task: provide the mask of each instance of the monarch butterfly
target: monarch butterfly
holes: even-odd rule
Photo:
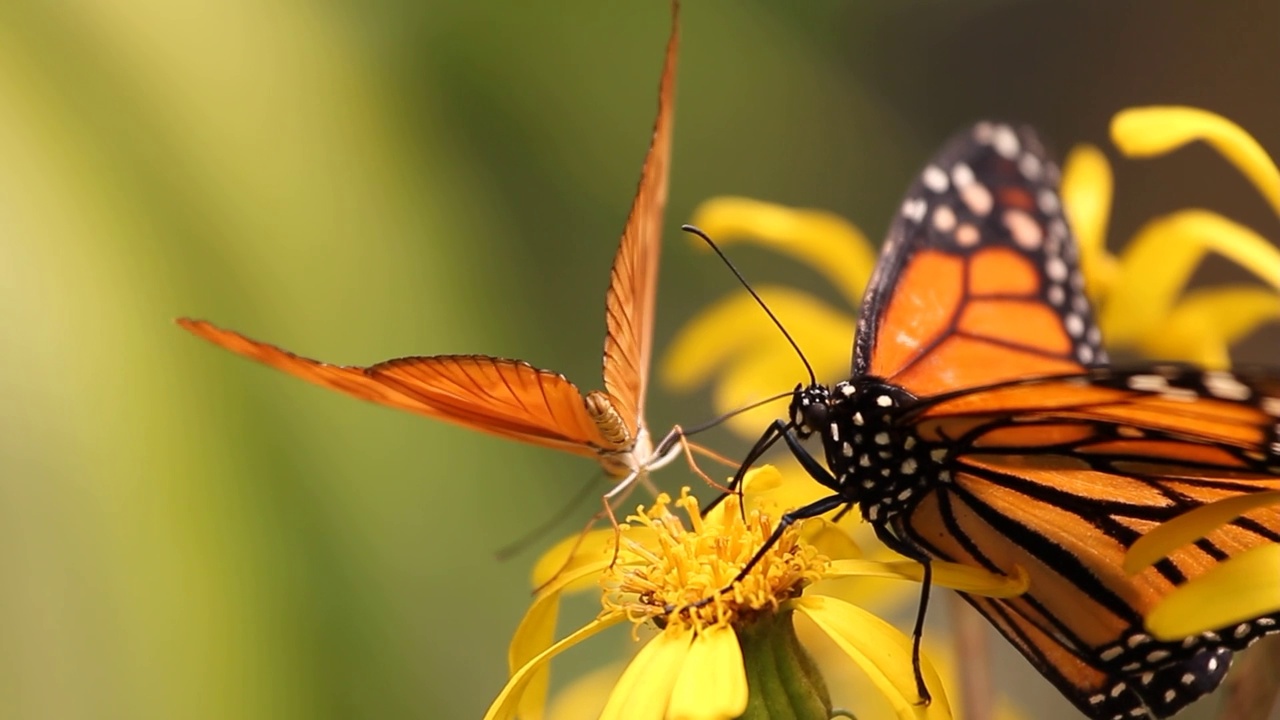
[[[562,375],[534,367],[523,361],[477,355],[447,355],[393,359],[367,367],[331,365],[302,357],[200,320],[178,319],[179,326],[218,345],[318,385],[365,400],[429,416],[499,436],[595,458],[607,473],[621,480],[610,495],[621,491],[677,456],[679,434],[675,431],[655,447],[644,421],[644,402],[649,370],[662,221],[668,193],[678,37],[677,6],[672,4],[673,21],[660,82],[657,118],[638,187],[613,264],[606,300],[607,324],[603,363],[604,391],[582,392]]]
[[[949,140],[911,186],[891,226],[861,308],[850,379],[829,387],[813,381],[795,387],[787,419],[773,422],[746,457],[744,469],[781,438],[811,475],[834,493],[784,515],[773,537],[798,520],[857,505],[882,540],[893,549],[926,565],[917,640],[928,595],[930,560],[964,563],[1010,575],[1021,567],[1031,578],[1028,592],[1013,599],[964,597],[1085,715],[1098,720],[1169,717],[1219,685],[1234,652],[1277,628],[1277,616],[1267,616],[1176,642],[1157,641],[1144,631],[1143,615],[1172,589],[1247,548],[1280,540],[1280,510],[1255,510],[1132,577],[1121,570],[1126,549],[1144,532],[1190,509],[1221,498],[1280,488],[1280,374],[1244,375],[1159,365],[1126,372],[1109,367],[1086,295],[1075,246],[1057,192],[1059,173],[1032,130],[983,121]],[[814,434],[821,438],[825,466],[799,443]]]

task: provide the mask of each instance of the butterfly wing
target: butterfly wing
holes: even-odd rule
[[[179,326],[222,347],[318,385],[371,402],[432,417],[499,436],[563,450],[580,455],[595,456],[598,450],[612,449],[591,418],[580,391],[561,375],[532,367],[525,362],[475,355],[461,355],[401,358],[369,367],[337,366],[312,360],[218,327],[202,320],[178,319]]]
[[[913,184],[891,229],[866,295],[854,352],[854,375],[879,377],[917,396],[916,406],[899,421],[942,458],[935,482],[913,505],[881,521],[904,547],[942,559],[1013,574],[1018,567],[1030,574],[1030,591],[1014,599],[966,598],[1089,718],[1167,717],[1219,685],[1233,652],[1275,626],[1270,616],[1181,643],[1158,642],[1144,632],[1142,617],[1170,590],[1245,549],[1280,539],[1280,510],[1258,510],[1132,577],[1122,570],[1125,551],[1143,532],[1196,506],[1236,494],[1280,488],[1276,419],[1280,382],[1162,367],[1132,374],[1092,367],[1106,363],[1057,189],[1058,172],[1032,131],[982,122],[949,141]]]
[[[1276,628],[1277,616],[1262,617],[1182,642],[1158,642],[1144,632],[1143,617],[1174,588],[1248,548],[1280,540],[1280,509],[1266,508],[1249,513],[1133,576],[1122,571],[1125,552],[1144,532],[1191,509],[1227,497],[1280,488],[1280,378],[1159,366],[1135,372],[1096,368],[1081,376],[1026,380],[924,400],[910,419],[921,440],[949,448],[948,482],[895,521],[894,533],[936,557],[1012,574],[1016,566],[1030,574],[1030,591],[1015,599],[967,598],[1089,717],[1167,717],[1217,687],[1234,652]]]
[[[1033,131],[985,121],[953,137],[914,182],[892,224],[864,298],[854,353],[854,376],[877,376],[920,396],[1021,377],[1068,373],[1105,360],[1077,264],[1077,250],[1063,215],[1057,185],[1060,174]]]
[[[612,268],[606,303],[607,332],[604,350],[603,375],[606,391],[634,439],[643,425],[643,412],[649,371],[662,225],[668,193],[678,39],[678,27],[674,17],[659,88],[658,114],[638,189],[629,214]]]

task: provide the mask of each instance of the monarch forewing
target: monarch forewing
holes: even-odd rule
[[[951,140],[913,183],[891,225],[881,256],[865,295],[855,351],[854,374],[880,377],[919,396],[963,387],[974,387],[1027,376],[1069,373],[1105,360],[1077,266],[1077,252],[1064,217],[1056,187],[1058,172],[1034,134],[1005,125],[982,123]]]
[[[376,403],[425,415],[499,436],[598,458],[609,473],[626,475],[651,459],[643,456],[618,463],[619,456],[636,451],[637,436],[644,427],[642,415],[650,359],[655,293],[662,225],[668,189],[678,37],[677,4],[672,4],[673,19],[659,89],[658,115],[639,184],[611,272],[606,302],[607,331],[604,358],[604,383],[607,393],[593,392],[585,396],[562,375],[533,367],[522,361],[476,355],[454,355],[400,358],[368,367],[335,366],[312,360],[196,319],[179,319],[179,326],[225,348],[321,386]]]

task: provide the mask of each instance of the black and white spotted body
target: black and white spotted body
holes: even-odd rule
[[[802,438],[817,435],[821,438],[826,462],[834,477],[836,490],[851,504],[859,504],[864,518],[870,522],[881,522],[911,505],[914,499],[937,482],[946,482],[950,474],[946,466],[948,450],[943,444],[924,442],[908,424],[899,421],[903,411],[911,406],[915,398],[904,390],[875,379],[866,378],[838,383],[829,389],[822,386],[799,388],[793,397],[792,415],[797,435]]]

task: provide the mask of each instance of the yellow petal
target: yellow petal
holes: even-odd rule
[[[1249,550],[1228,560],[1173,591],[1147,615],[1146,627],[1159,640],[1176,640],[1206,631],[1212,631],[1261,616],[1280,611],[1280,573],[1275,572],[1280,565],[1280,544],[1267,544]]]
[[[559,574],[573,572],[586,565],[595,565],[603,558],[611,558],[616,531],[611,527],[606,529],[596,530],[583,534],[574,534],[559,542],[540,557],[533,568],[531,580],[533,589],[540,590]]]
[[[623,621],[625,617],[621,615],[614,615],[594,620],[537,655],[513,674],[486,713],[483,720],[512,720],[516,715],[523,694],[529,682],[536,677],[549,661],[560,653],[605,629]]]
[[[1264,491],[1220,500],[1189,511],[1161,524],[1137,539],[1126,554],[1123,567],[1128,574],[1136,574],[1178,549],[1203,537],[1219,527],[1254,509],[1280,504],[1280,491]]]
[[[663,632],[648,642],[634,658],[617,682],[601,715],[599,720],[664,720],[672,691],[690,650],[693,638],[691,632],[677,633]]]
[[[615,662],[600,667],[574,679],[565,688],[554,695],[545,715],[551,720],[580,720],[598,716],[615,684],[625,668],[625,662]]]
[[[1187,293],[1177,304],[1161,324],[1146,335],[1139,348],[1145,356],[1168,360],[1189,362],[1205,368],[1226,369],[1231,365],[1229,349],[1231,345],[1243,339],[1266,323],[1280,320],[1280,295],[1269,289],[1246,286],[1228,286],[1194,290]]]
[[[763,464],[748,470],[744,476],[742,490],[748,510],[766,506],[778,507],[773,498],[785,481],[776,467],[770,464]],[[703,511],[703,518],[710,523],[722,523],[727,504],[722,501],[712,508]],[[732,479],[728,477],[726,484]]]
[[[762,464],[747,471],[744,476],[742,486],[743,493],[747,496],[749,505],[757,498],[765,494],[770,493],[783,486],[784,478],[776,467],[770,464]]]
[[[813,546],[823,555],[833,560],[862,558],[862,552],[854,538],[838,525],[823,518],[813,518],[805,523],[801,531],[801,537],[807,543]]]
[[[690,391],[716,376],[712,402],[717,412],[728,412],[772,395],[792,389],[797,383],[808,382],[807,372],[793,349],[750,297],[741,293],[713,304],[679,330],[661,364],[662,382],[676,391]],[[820,379],[848,377],[855,320],[805,292],[778,286],[766,286],[757,290],[802,349]],[[786,398],[729,419],[728,427],[754,440],[774,418],[786,416]]]
[[[1276,211],[1280,215],[1280,169],[1256,140],[1238,125],[1216,114],[1196,108],[1176,106],[1157,106],[1127,109],[1117,114],[1111,124],[1112,139],[1121,150],[1131,157],[1146,157],[1163,155],[1198,139],[1208,143],[1246,175]]]
[[[546,593],[536,598],[514,634],[508,650],[509,674],[513,676],[532,659],[552,645],[558,617],[559,593]],[[519,717],[523,720],[539,720],[543,715],[549,687],[549,666],[544,666],[535,672],[531,673],[519,703]]]
[[[728,627],[716,627],[699,634],[693,642],[673,689],[667,714],[668,720],[731,720],[740,716],[746,709],[748,701],[748,687],[741,648],[736,633]]]
[[[856,664],[862,669],[891,704],[897,716],[904,720],[944,720],[952,717],[940,677],[925,656],[921,655],[921,667],[932,698],[930,705],[920,705],[912,665],[912,640],[881,619],[854,605],[827,596],[807,595],[791,602],[797,610],[815,623]]]
[[[1112,202],[1114,181],[1110,166],[1104,154],[1094,146],[1082,143],[1071,150],[1064,165],[1061,192],[1064,208],[1077,239],[1081,255],[1082,268],[1086,278],[1088,293],[1095,301],[1106,295],[1114,283],[1118,271],[1116,259],[1107,251],[1106,238]]]
[[[1011,577],[993,573],[970,566],[936,560],[932,563],[934,584],[973,594],[994,597],[1015,597],[1026,592],[1029,586],[1029,576],[1020,568],[1017,576]],[[879,561],[856,559],[833,560],[824,575],[829,578],[850,577],[871,577],[917,581],[923,581],[923,565],[911,560]]]
[[[758,243],[778,252],[792,256],[826,276],[852,306],[858,306],[876,260],[875,249],[862,232],[846,220],[830,212],[810,209],[800,209],[738,197],[724,196],[705,201],[695,210],[692,224],[697,225],[722,247],[733,241],[744,240]],[[703,245],[701,240],[693,238],[698,244]]]
[[[1123,345],[1135,345],[1167,316],[1190,275],[1207,252],[1215,251],[1254,273],[1273,287],[1280,288],[1280,251],[1265,239],[1250,229],[1212,212],[1201,210],[1184,210],[1152,221],[1140,229],[1121,256],[1120,278],[1101,309],[1101,325],[1108,342]]]

